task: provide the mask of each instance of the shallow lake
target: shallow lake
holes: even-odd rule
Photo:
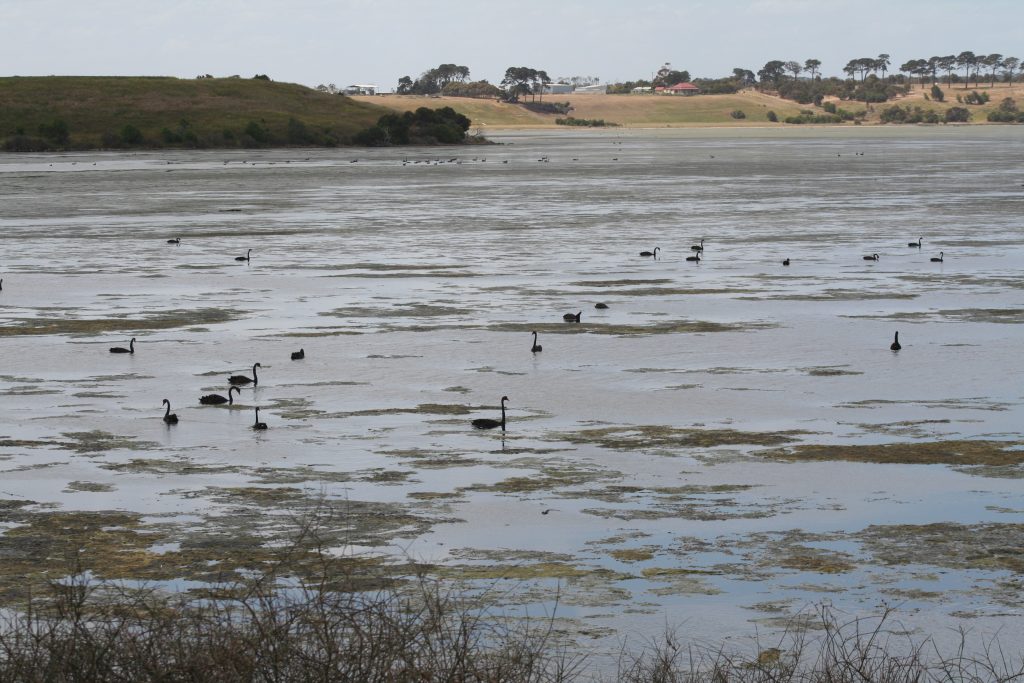
[[[445,578],[490,586],[508,608],[549,614],[557,590],[559,628],[586,647],[614,651],[624,633],[655,636],[669,625],[704,643],[746,643],[828,603],[845,616],[871,616],[891,606],[906,632],[956,640],[955,627],[1017,643],[1024,634],[1024,381],[1024,128],[1005,127],[490,133],[497,145],[446,149],[220,151],[0,156],[0,558],[0,595],[14,596],[25,576],[58,575],[62,554],[84,544],[107,562],[92,569],[101,577],[154,579],[180,589],[208,576],[187,564],[217,565],[219,546],[237,560],[286,537],[291,519],[325,502],[347,512],[329,520],[339,552],[430,564]],[[234,407],[200,406],[200,395],[227,392],[229,375],[250,375],[257,361],[259,384],[243,386]],[[508,396],[508,430],[474,431],[472,418],[500,418],[500,397]],[[164,397],[181,420],[172,427],[162,421]],[[136,337],[135,354],[109,353]],[[255,405],[269,430],[252,431]],[[533,330],[544,351],[531,354]]]

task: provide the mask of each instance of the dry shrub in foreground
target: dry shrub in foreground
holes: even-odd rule
[[[351,568],[365,566],[332,556],[320,539],[317,522],[304,523],[294,545],[281,551],[280,562],[248,577],[216,585],[200,594],[173,594],[93,581],[79,568],[67,581],[50,583],[47,591],[30,596],[21,610],[0,612],[0,681],[51,682],[167,682],[302,681],[378,683],[462,683],[612,681],[580,648],[572,648],[554,633],[554,615],[538,621],[502,615],[496,596],[477,589],[447,590],[440,581],[422,576],[380,577],[370,582]],[[819,606],[814,629],[801,618],[770,647],[756,647],[752,655],[733,655],[723,648],[688,646],[673,632],[638,648],[623,648],[613,680],[629,683],[929,683],[1024,680],[1024,668],[1020,648],[1005,654],[994,641],[977,656],[969,656],[965,633],[956,652],[941,652],[930,639],[914,639],[889,626],[891,611],[873,619],[842,619],[837,612]],[[308,550],[312,545],[315,571],[310,571]]]

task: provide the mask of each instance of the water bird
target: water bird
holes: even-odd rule
[[[180,238],[175,238],[171,239],[169,239],[165,242],[168,244],[180,245]]]
[[[880,256],[876,253],[875,253],[867,256],[863,256],[863,260],[874,261],[878,261]]]
[[[232,391],[241,393],[237,386],[230,386],[229,389],[227,399],[223,395],[215,394],[210,394],[202,396],[199,400],[200,403],[206,405],[218,405],[226,403],[233,406],[233,398]]]
[[[256,367],[263,367],[258,362],[253,365],[252,370],[253,377],[250,379],[249,377],[241,375],[233,375],[228,378],[229,383],[233,385],[245,385],[251,383],[255,386],[258,385],[258,379],[256,371]]]
[[[245,256],[241,256],[235,257],[236,262],[237,261],[250,261],[250,256],[252,249],[248,249],[248,250]]]
[[[129,348],[119,347],[112,347],[109,349],[110,353],[123,353],[134,354],[134,344],[136,340],[134,337],[130,340]]]
[[[782,263],[783,266],[789,266],[790,264],[790,259],[788,258],[786,258]]]
[[[920,239],[916,242],[917,243],[913,242],[908,243],[908,247],[912,247],[921,248],[922,246],[922,239],[924,238],[918,238]]]
[[[3,288],[2,287],[3,280],[4,279],[0,278],[0,290],[1,292]]]
[[[169,400],[167,398],[163,399],[162,404],[166,404],[167,408],[165,414],[162,419],[165,423],[169,425],[178,423],[178,419],[177,415],[170,412],[171,406]]]
[[[697,262],[699,263],[701,259],[700,255],[699,253],[692,256],[686,257],[685,261],[693,262]]]
[[[300,349],[299,351],[291,353],[291,360],[300,360],[305,358],[304,349]]]
[[[576,314],[567,313],[563,315],[563,320],[569,322],[575,322],[579,323],[581,320],[581,311]]]
[[[701,239],[699,245],[693,245],[689,248],[693,251],[698,252],[703,252],[704,250],[704,239]]]
[[[267,430],[268,428],[267,423],[259,421],[259,407],[255,407],[255,419],[252,429],[257,430]]]
[[[547,515],[551,512],[556,511],[560,511],[557,509],[546,509],[541,511],[542,516],[543,515]]]
[[[891,351],[898,351],[902,348],[899,342],[898,337],[898,331],[896,331],[894,340],[890,347]]]
[[[931,257],[930,260],[932,262],[943,262],[944,252],[940,251],[940,253],[939,257]]]
[[[653,251],[641,251],[638,255],[645,257],[653,256],[656,257],[657,253],[660,249],[660,247],[655,247]]]
[[[537,332],[533,330],[533,343],[531,349],[532,353],[542,352],[542,346],[537,343]]]
[[[595,309],[609,309],[608,305],[602,302],[598,302],[600,303],[595,304]]]
[[[492,429],[500,426],[503,432],[505,431],[506,423],[505,402],[509,400],[507,396],[503,396],[501,399],[501,414],[502,416],[500,421],[489,418],[479,418],[472,421],[472,426],[477,429]]]

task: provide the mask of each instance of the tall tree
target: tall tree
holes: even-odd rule
[[[964,51],[955,57],[957,67],[965,69],[965,74],[964,89],[967,89],[971,71],[977,63],[978,59],[974,53],[970,51]]]
[[[821,61],[817,59],[807,59],[804,64],[804,69],[811,73],[811,79],[814,80],[819,72],[820,71]]]
[[[1007,77],[1008,85],[1012,87],[1013,79],[1013,73],[1020,67],[1020,60],[1015,57],[1007,57],[1002,60],[1002,66]]]
[[[766,63],[762,69],[757,74],[763,88],[767,83],[773,86],[777,86],[779,80],[784,74],[785,63],[780,60],[773,60]]]
[[[990,87],[994,87],[997,69],[1001,67],[1003,63],[1003,55],[997,53],[993,53],[985,56],[982,62],[985,66],[991,69],[991,82]]]
[[[885,80],[886,75],[888,68],[891,64],[890,59],[890,55],[884,53],[879,55],[875,61],[875,68],[882,72],[882,79]]]
[[[947,76],[947,87],[952,88],[952,83],[951,79],[952,73],[957,67],[957,57],[953,55],[950,55],[938,58],[937,63],[938,68],[946,72]]]
[[[802,65],[798,62],[793,60],[785,62],[784,66],[785,70],[789,72],[793,75],[793,79],[796,80],[803,69]]]

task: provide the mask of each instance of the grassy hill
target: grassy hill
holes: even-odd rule
[[[231,147],[273,145],[328,145],[348,143],[353,134],[374,124],[381,115],[389,112],[373,103],[358,102],[344,96],[330,95],[299,85],[252,79],[180,79],[163,77],[0,77],[0,145],[15,139],[25,143],[48,144],[51,148],[144,147]]]
[[[672,96],[648,95],[547,95],[544,100],[554,102],[570,102],[573,108],[571,116],[580,119],[602,119],[607,122],[635,128],[700,126],[784,126],[789,124],[768,122],[766,113],[774,110],[780,122],[805,110],[825,113],[820,107],[805,105],[748,89],[740,93],[728,95]],[[520,106],[493,101],[463,98],[387,95],[372,97],[354,97],[359,101],[386,106],[397,111],[410,111],[422,106],[433,107],[449,106],[472,119],[474,128],[503,127],[553,127],[558,116],[534,113]],[[964,90],[961,84],[945,90],[946,102],[927,101],[919,87],[909,95],[892,102],[873,104],[864,123],[877,123],[879,111],[894,104],[916,106],[937,111],[941,115],[952,106],[964,106],[972,112],[972,122],[985,123],[988,112],[996,109],[1003,98],[1010,96],[1024,109],[1024,85],[997,84],[994,88],[983,87]],[[991,99],[986,105],[962,105],[956,101],[956,95],[975,90],[988,92]],[[861,102],[836,102],[839,106],[852,111],[862,111],[866,106]],[[735,119],[730,115],[735,110],[743,111],[747,118]]]

